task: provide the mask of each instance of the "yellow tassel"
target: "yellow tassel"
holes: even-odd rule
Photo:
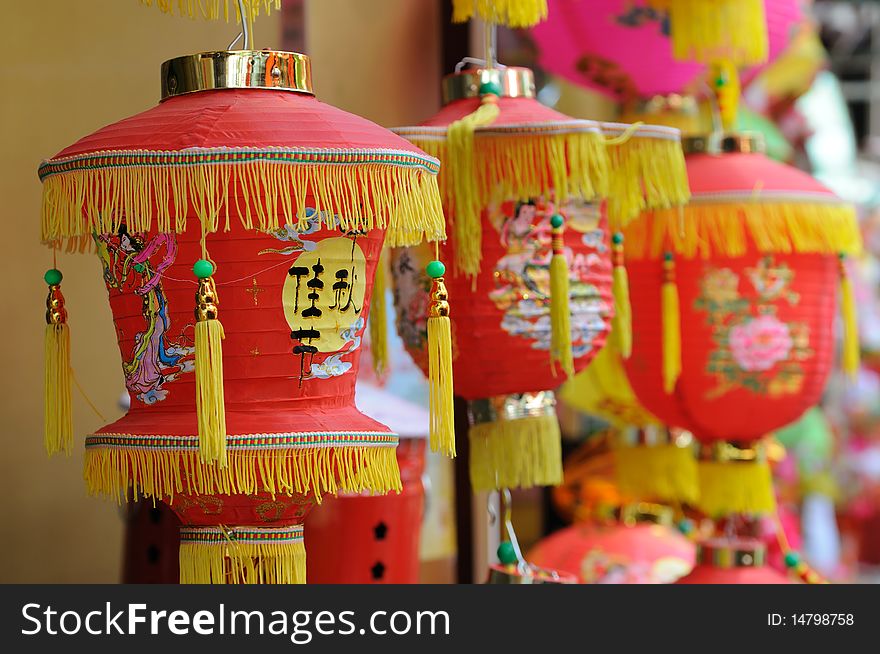
[[[729,60],[723,59],[713,63],[709,68],[710,84],[714,89],[717,105],[721,120],[721,128],[727,132],[732,131],[736,125],[741,91],[737,67]]]
[[[654,445],[617,445],[614,450],[616,477],[620,491],[626,495],[641,499],[654,499],[666,502],[677,502],[693,504],[699,496],[699,485],[697,473],[697,463],[692,448],[669,443]]]
[[[199,287],[196,295],[195,356],[196,399],[200,452],[202,460],[208,462],[217,461],[221,469],[227,465],[226,442],[226,424],[223,379],[222,340],[225,336],[222,325],[218,319],[218,300],[214,281],[210,275],[213,271],[213,264],[203,259],[197,262],[194,268],[199,279]]]
[[[149,7],[155,5],[163,13],[172,14],[176,3],[179,15],[191,18],[201,17],[210,20],[222,19],[228,22],[232,14],[239,22],[241,18],[237,0],[231,0],[233,9],[230,13],[230,0],[175,0],[139,0],[142,5]],[[281,0],[243,0],[246,16],[250,24],[263,10],[268,16],[274,8],[276,12],[281,10]]]
[[[384,249],[378,260],[372,294],[372,298],[368,322],[370,338],[370,347],[373,369],[376,375],[381,379],[387,370],[389,357],[387,328],[386,273],[386,258]]]
[[[674,390],[682,369],[681,348],[680,311],[678,290],[675,277],[675,263],[672,253],[667,253],[663,265],[663,280],[661,292],[662,334],[663,339],[662,372],[664,391],[670,395]]]
[[[612,246],[613,250],[612,257],[613,267],[612,288],[615,306],[615,313],[612,325],[612,336],[615,340],[616,348],[622,358],[627,359],[631,356],[632,344],[632,330],[630,297],[628,276],[624,258],[623,235],[619,233],[615,233],[612,238]]]
[[[860,348],[858,330],[857,312],[852,281],[846,268],[845,261],[845,255],[840,255],[839,261],[840,273],[841,315],[842,313],[843,329],[842,367],[846,374],[853,378],[857,375],[860,362]]]
[[[274,528],[266,527],[181,527],[179,544],[180,584],[304,584],[306,580],[306,559],[302,524],[289,527]]]
[[[517,419],[505,419],[474,424],[469,429],[470,453],[470,477],[474,491],[485,491],[503,488],[528,488],[536,486],[552,486],[562,483],[562,468],[561,437],[558,421],[555,414],[528,417]]]
[[[521,28],[530,27],[547,18],[547,0],[453,0],[453,22],[459,23],[468,21],[476,15],[485,21],[514,28]]]
[[[427,323],[429,370],[428,378],[429,384],[430,444],[433,451],[440,451],[453,458],[456,454],[455,443],[453,393],[453,380],[450,311],[448,300],[448,293],[443,280],[445,266],[437,259],[427,265],[427,275],[433,279],[433,287],[431,293],[431,303]]]
[[[702,63],[707,63],[721,56],[728,58],[738,65],[747,66],[759,65],[767,60],[769,46],[766,19],[763,0],[650,0],[650,5],[668,11],[675,58],[681,60],[695,60]]]
[[[444,163],[455,171],[453,181],[454,202],[451,208],[453,231],[455,239],[455,260],[456,270],[473,277],[479,273],[482,248],[481,212],[484,207],[478,193],[474,146],[474,133],[477,128],[492,124],[499,116],[498,97],[501,91],[493,83],[485,83],[481,89],[482,101],[478,109],[450,125],[447,132],[448,158]]]
[[[574,368],[571,335],[571,318],[568,262],[565,257],[564,240],[564,218],[559,214],[555,214],[551,217],[552,237],[552,255],[550,265],[550,309],[551,339],[550,348],[551,364],[555,373],[555,364],[559,363],[566,377],[574,375]]]
[[[699,483],[699,497],[695,504],[701,511],[713,518],[733,513],[760,514],[775,513],[776,505],[770,469],[766,461],[700,461],[697,468]]]
[[[51,455],[58,452],[71,453],[73,440],[72,431],[70,346],[70,338],[64,299],[60,289],[61,273],[56,269],[51,269],[44,275],[49,288],[47,302],[45,340],[44,425],[44,443],[47,454]]]

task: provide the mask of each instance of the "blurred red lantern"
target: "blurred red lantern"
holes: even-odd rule
[[[597,519],[572,525],[547,536],[534,546],[527,558],[536,565],[571,571],[579,575],[580,584],[644,584],[671,583],[689,572],[694,565],[695,545],[672,526],[672,510],[654,505],[638,504],[621,507],[621,521],[603,521]]]
[[[93,239],[103,267],[132,406],[126,415],[87,438],[85,478],[91,492],[122,498],[140,494],[166,501],[181,519],[181,580],[187,582],[303,582],[305,577],[302,520],[324,493],[400,490],[395,448],[398,436],[354,407],[354,386],[376,264],[384,240],[401,245],[444,236],[436,183],[437,162],[410,144],[370,122],[316,101],[312,93],[309,59],[301,55],[265,50],[205,53],[163,64],[163,101],[159,106],[95,132],[44,163],[43,240],[56,246],[68,238],[74,246]],[[55,339],[65,317],[56,302],[49,330]],[[214,331],[206,347],[200,350],[200,330],[207,322]],[[49,359],[47,370],[67,370],[61,356]],[[205,447],[209,428],[221,439],[213,450]],[[49,272],[51,292],[59,294],[60,275]]]
[[[637,127],[572,119],[536,102],[533,75],[527,68],[472,68],[444,79],[444,107],[421,126],[395,130],[445,163],[440,181],[451,238],[440,251],[456,268],[446,281],[454,306],[452,317],[454,392],[469,401],[471,480],[476,489],[557,484],[561,481],[560,443],[552,390],[571,372],[584,368],[604,343],[613,314],[612,259],[607,224],[618,225],[644,207],[680,205],[688,197],[676,129]],[[431,253],[424,247],[393,252],[391,264],[398,329],[409,352],[425,371],[427,304],[423,295],[430,282],[422,271]],[[564,311],[569,363],[556,340],[559,315],[554,313],[554,261],[560,263],[569,305]],[[607,221],[600,200],[609,196]],[[470,137],[459,135],[469,125]]]
[[[700,470],[700,507],[712,516],[730,512],[766,512],[774,507],[769,471],[756,441],[767,433],[792,421],[818,401],[833,360],[837,284],[843,274],[846,327],[845,366],[853,368],[854,319],[845,270],[839,257],[859,251],[860,239],[854,212],[809,175],[770,160],[757,152],[755,139],[731,136],[707,153],[705,139],[692,139],[687,163],[693,198],[685,210],[647,213],[626,228],[627,266],[631,281],[634,333],[632,356],[625,363],[627,375],[640,402],[665,423],[691,431],[703,446]]]
[[[677,584],[786,584],[792,583],[787,576],[766,564],[766,546],[759,541],[746,539],[716,539],[698,543],[696,556],[697,564],[691,572],[677,581]]]

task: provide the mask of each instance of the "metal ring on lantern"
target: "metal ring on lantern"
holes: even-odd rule
[[[763,135],[756,132],[745,132],[741,133],[719,133],[710,135],[692,136],[683,136],[681,140],[684,155],[701,154],[709,154],[713,155],[741,153],[745,154],[756,153],[764,153],[766,148]]]
[[[553,391],[540,391],[532,393],[518,393],[468,401],[468,412],[471,425],[492,422],[509,421],[532,417],[555,416],[556,399]]]
[[[766,563],[766,546],[759,541],[740,539],[731,540],[715,539],[702,542],[697,544],[696,560],[698,564],[724,569],[751,567],[763,567]]]
[[[522,98],[536,98],[536,89],[534,75],[530,69],[521,67],[503,66],[496,65],[492,68],[481,66],[455,72],[444,77],[442,81],[442,99],[444,106],[456,100],[471,98],[480,98],[480,86],[487,83],[495,84],[501,90],[501,97]]]

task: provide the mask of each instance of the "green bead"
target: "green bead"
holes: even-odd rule
[[[552,227],[556,229],[562,227],[564,223],[564,219],[562,215],[557,213],[552,216],[550,220]]]
[[[140,273],[145,272],[146,268],[145,264],[141,263],[138,263],[134,265],[135,272],[136,271]]]
[[[444,276],[446,269],[445,265],[439,260],[435,260],[428,263],[426,267],[426,272],[429,277],[436,279]]]
[[[499,84],[495,82],[491,81],[487,81],[482,83],[479,88],[479,92],[481,96],[491,94],[497,96],[501,96],[501,88]]]
[[[623,234],[619,232],[615,232],[612,237],[612,241],[614,245],[619,245],[623,244],[624,240]]]
[[[502,564],[509,565],[517,562],[518,558],[514,549],[513,544],[509,541],[503,541],[498,545],[497,554],[499,559]]]
[[[214,271],[214,266],[210,261],[203,259],[198,259],[193,266],[193,271],[196,277],[200,279],[204,279],[210,277]]]
[[[784,557],[784,562],[787,567],[792,568],[796,567],[800,562],[800,556],[797,552],[792,550],[786,553]]]
[[[47,284],[51,286],[57,285],[61,283],[63,276],[60,270],[54,268],[46,271],[44,275],[44,279]]]
[[[694,531],[694,525],[692,521],[688,519],[683,519],[679,521],[677,527],[680,532],[685,535],[688,535]]]
[[[718,77],[715,81],[716,88],[717,87],[722,87],[726,84],[726,80],[722,77]]]
[[[670,261],[674,261],[674,255],[672,252],[668,251],[664,253],[664,260],[668,262]]]

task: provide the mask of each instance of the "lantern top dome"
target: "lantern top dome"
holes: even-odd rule
[[[313,95],[310,57],[299,53],[264,49],[260,50],[210,51],[177,57],[163,62],[161,69],[161,101],[181,95],[205,91],[224,89],[268,89]]]

